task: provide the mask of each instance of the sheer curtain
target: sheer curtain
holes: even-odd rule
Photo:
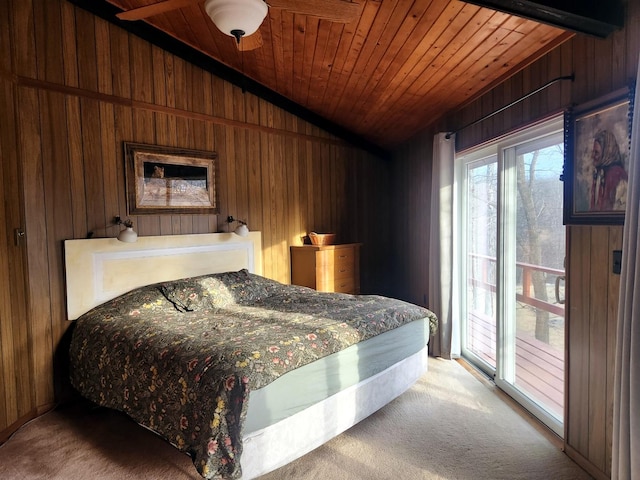
[[[639,93],[636,89],[634,116],[632,126],[631,149],[629,169],[628,194],[623,239],[623,251],[616,351],[614,396],[614,409],[612,457],[612,480],[640,480],[640,253],[640,114]],[[640,88],[640,71],[636,86]]]
[[[429,307],[439,318],[439,329],[430,342],[431,354],[449,359],[460,355],[459,321],[457,304],[454,300],[455,285],[457,281],[456,269],[454,265],[455,213],[454,165],[455,153],[455,137],[447,138],[445,133],[439,133],[434,136],[432,172],[430,242],[429,259],[430,263],[429,274]]]

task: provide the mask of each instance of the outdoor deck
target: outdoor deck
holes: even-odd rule
[[[562,417],[564,402],[564,361],[563,352],[553,348],[526,333],[518,332],[516,336],[516,386],[525,391],[534,399],[541,403],[558,416]],[[468,346],[472,351],[492,365],[496,365],[495,350],[496,340],[495,327],[490,318],[475,314],[470,316],[468,341],[472,342]]]

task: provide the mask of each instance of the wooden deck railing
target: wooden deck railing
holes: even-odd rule
[[[516,375],[515,384],[558,416],[562,416],[564,403],[564,351],[551,346],[522,331],[516,331]],[[470,312],[467,324],[467,347],[477,355],[493,366],[496,361],[496,329],[495,320],[489,316],[478,312]],[[564,306],[537,299],[531,296],[531,273],[536,270],[562,277],[565,271],[518,262],[517,267],[522,269],[521,284],[522,290],[515,296],[518,302],[547,311],[552,315],[564,317]],[[495,293],[497,287],[489,281],[491,264],[496,258],[472,254],[471,256],[480,261],[480,268],[470,282],[473,286]]]

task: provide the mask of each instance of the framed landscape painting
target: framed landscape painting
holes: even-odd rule
[[[210,213],[218,213],[216,180],[216,153],[204,151],[125,142],[126,178],[126,189],[129,214],[158,214],[189,213],[197,214]]]

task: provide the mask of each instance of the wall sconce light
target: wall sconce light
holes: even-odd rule
[[[119,216],[116,219],[118,225],[124,225],[125,229],[121,230],[117,237],[118,241],[129,243],[133,243],[137,242],[138,234],[133,228],[133,222],[129,219],[122,221]]]
[[[128,243],[132,243],[136,242],[138,237],[137,233],[133,228],[133,222],[129,219],[123,221],[119,215],[115,215],[111,223],[103,227],[99,228],[99,230],[107,230],[116,226],[120,225],[124,225],[125,229],[120,231],[116,238],[120,241]],[[94,231],[88,231],[86,238],[88,239],[93,238]]]
[[[248,236],[249,230],[246,222],[242,220],[238,220],[231,216],[227,216],[228,231],[230,231],[231,223],[237,222],[238,226],[235,228],[234,233],[242,237]]]

